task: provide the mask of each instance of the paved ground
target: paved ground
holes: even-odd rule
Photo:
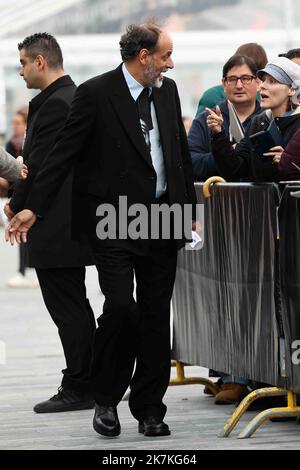
[[[197,385],[170,387],[165,398],[168,408],[167,421],[172,431],[172,436],[157,439],[147,438],[138,434],[136,424],[129,412],[126,401],[119,405],[119,414],[122,427],[122,435],[114,440],[102,438],[93,431],[91,425],[93,410],[49,415],[37,415],[32,412],[32,408],[35,403],[54,394],[60,381],[60,371],[64,366],[62,351],[55,328],[49,318],[42,301],[39,289],[19,290],[5,288],[5,281],[16,272],[17,260],[17,250],[3,243],[3,232],[0,228],[0,362],[4,362],[1,353],[1,345],[6,347],[6,362],[0,366],[0,449],[108,449],[112,450],[153,449],[295,449],[300,447],[300,427],[293,423],[272,423],[264,425],[250,440],[237,440],[238,431],[256,414],[248,412],[242,422],[228,439],[217,438],[219,432],[234,409],[232,406],[215,406],[211,397],[203,395],[203,386]],[[88,289],[91,302],[96,315],[100,313],[103,298],[98,289],[94,269],[88,269]],[[187,375],[207,375],[207,370],[199,367],[188,367]]]

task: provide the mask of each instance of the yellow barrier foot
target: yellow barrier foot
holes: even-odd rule
[[[296,408],[298,409],[292,411],[288,411],[288,408],[275,408],[264,411],[260,413],[248,423],[245,429],[239,434],[238,438],[241,439],[246,438],[250,438],[259,427],[265,422],[271,418],[284,417],[295,417],[300,416],[300,407]]]
[[[263,397],[278,396],[282,396],[287,394],[287,390],[275,387],[268,387],[266,388],[258,389],[248,394],[241,402],[224,427],[222,432],[219,435],[219,437],[228,437],[250,405],[257,399]]]
[[[178,361],[176,361],[176,368],[177,374],[176,378],[170,379],[169,385],[172,386],[179,385],[200,384],[208,387],[215,396],[218,392],[218,389],[214,382],[206,378],[198,377],[185,377],[184,368],[184,364]]]
[[[238,438],[242,439],[245,438],[250,438],[254,433],[263,423],[272,418],[289,417],[296,417],[300,416],[300,407],[297,407],[296,394],[291,391],[285,391],[288,395],[288,406],[280,408],[272,408],[264,411],[260,413],[253,419],[248,423],[244,430],[239,434]]]

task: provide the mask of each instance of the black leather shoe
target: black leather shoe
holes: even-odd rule
[[[144,434],[144,436],[154,437],[159,436],[166,436],[171,434],[168,425],[163,422],[164,421],[160,421],[155,417],[149,417],[144,420],[145,421],[139,422],[138,428],[138,432]]]
[[[65,389],[62,385],[58,390],[58,393],[49,399],[34,406],[33,411],[37,413],[49,413],[82,410],[90,409],[94,408],[95,404],[94,400],[90,397],[77,391]]]
[[[95,407],[95,415],[93,421],[93,427],[96,432],[104,436],[111,437],[115,437],[119,435],[121,431],[120,423],[119,421],[116,407],[110,406],[109,407],[96,404]]]

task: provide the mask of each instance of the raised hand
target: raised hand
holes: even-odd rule
[[[213,111],[209,108],[205,108],[205,109],[207,113],[207,125],[210,130],[215,134],[221,132],[223,123],[223,119],[221,111],[218,105],[216,108],[215,112]]]

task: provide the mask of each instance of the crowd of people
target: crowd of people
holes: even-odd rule
[[[101,239],[95,229],[105,214],[98,209],[103,204],[111,204],[119,214],[121,204],[118,197],[126,195],[129,205],[142,204],[149,209],[154,204],[190,204],[193,208],[191,229],[196,230],[196,197],[193,183],[218,175],[229,181],[248,181],[261,182],[300,179],[300,161],[300,49],[293,49],[269,61],[263,47],[254,43],[242,44],[223,66],[221,84],[203,93],[194,121],[182,117],[178,92],[174,81],[164,77],[163,73],[174,67],[172,57],[173,45],[170,35],[155,24],[130,25],[120,40],[121,65],[116,69],[84,82],[77,88],[69,75],[64,73],[62,52],[55,38],[47,33],[37,33],[24,39],[18,46],[21,66],[20,74],[28,88],[41,91],[30,103],[28,114],[18,111],[15,116],[17,129],[6,149],[0,150],[0,183],[10,196],[4,210],[10,222],[6,229],[6,240],[27,245],[28,265],[36,269],[45,304],[58,330],[66,360],[62,381],[57,394],[33,407],[36,414],[95,408],[93,426],[96,432],[105,436],[118,436],[121,430],[116,407],[130,386],[129,407],[138,424],[138,431],[146,436],[170,435],[170,430],[164,419],[167,407],[162,401],[170,378],[170,302],[175,279],[177,253],[189,239],[175,239],[172,223],[169,239],[131,239],[123,236],[121,222],[114,229],[114,236]],[[251,386],[250,377],[234,377],[227,371],[219,371],[214,374],[220,378],[215,404],[236,403],[247,395]],[[89,265],[96,265],[100,287],[105,297],[103,313],[96,322],[86,294],[85,267]],[[260,151],[252,136],[262,131],[270,132],[272,126],[273,146]],[[14,158],[23,155],[24,163]],[[137,287],[134,299],[134,275]],[[22,142],[27,119],[26,137]],[[24,275],[24,263],[20,270]]]
[[[225,94],[225,99],[215,93],[216,86],[212,88],[213,94],[208,90],[200,100],[197,114],[188,133],[188,140],[193,166],[195,181],[203,181],[212,176],[222,176],[228,181],[274,182],[300,179],[299,161],[300,119],[300,49],[293,49],[268,62],[267,56],[262,46],[255,43],[249,43],[241,46],[231,58],[224,64],[222,74],[222,83]],[[250,392],[252,383],[245,378],[233,376],[218,372],[220,378],[218,382],[219,390],[215,398],[215,404],[230,404],[238,402]],[[271,123],[275,123],[278,130],[280,141],[263,153],[259,152],[252,143],[251,136],[268,129]],[[230,113],[230,104],[234,105],[235,114]],[[261,406],[271,407],[266,399]],[[236,115],[238,119],[240,133],[236,128]],[[205,110],[200,111],[204,105]]]

